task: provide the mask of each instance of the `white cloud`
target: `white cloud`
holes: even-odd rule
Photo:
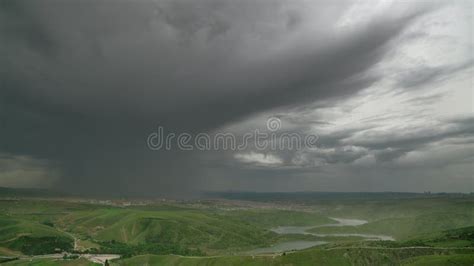
[[[244,163],[255,164],[253,165],[262,166],[276,166],[281,165],[283,164],[283,160],[277,156],[270,154],[258,153],[254,152],[250,152],[250,153],[241,154],[241,153],[235,155],[234,158]]]
[[[412,166],[425,167],[429,166],[436,167],[444,166],[452,163],[453,165],[467,162],[472,163],[474,162],[474,144],[445,144],[441,143],[434,143],[422,149],[409,152],[397,159],[395,163],[400,166],[405,166],[403,167]]]

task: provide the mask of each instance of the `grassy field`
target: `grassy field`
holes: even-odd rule
[[[293,253],[263,256],[224,256],[202,257],[190,257],[174,255],[140,255],[111,262],[112,265],[178,265],[189,266],[212,265],[253,265],[257,266],[272,265],[325,265],[329,266],[350,265],[471,265],[474,261],[474,253],[466,253],[462,250],[417,249],[408,248],[394,249],[342,248],[327,249],[317,248],[310,249]],[[36,265],[89,265],[83,260],[79,260],[66,262],[58,260],[44,260],[38,260]],[[35,265],[26,260],[7,263],[6,265]]]
[[[208,254],[227,252],[232,252],[270,245],[279,241],[291,238],[307,240],[308,236],[280,236],[268,230],[272,226],[280,224],[301,225],[329,223],[330,219],[316,213],[278,210],[267,210],[260,212],[250,210],[230,212],[217,209],[192,209],[173,206],[157,206],[153,208],[126,208],[91,205],[72,203],[41,201],[19,200],[0,201],[0,206],[6,215],[2,216],[0,227],[0,245],[6,248],[15,248],[22,252],[22,247],[17,242],[27,237],[32,241],[42,239],[46,237],[57,237],[72,243],[72,236],[76,237],[77,244],[85,249],[102,249],[108,252],[126,249],[130,246],[136,247],[140,250],[149,250],[150,243],[159,248],[152,253],[162,253],[172,252],[185,255],[193,254],[193,250],[199,249]]]
[[[330,250],[320,249],[312,249],[293,253],[285,255],[271,256],[228,256],[208,258],[196,258],[182,257],[170,255],[145,255],[117,261],[114,265],[188,265],[192,266],[196,265],[303,265],[377,265],[446,265],[446,263],[454,263],[450,265],[471,265],[474,260],[474,254],[460,254],[455,251],[451,251],[443,253],[436,250],[414,250],[406,249],[394,250],[368,249],[356,248],[354,249],[334,249]]]
[[[21,258],[5,264],[10,265],[87,265],[91,262],[82,258],[71,260],[30,256],[60,252],[112,253],[122,255],[123,259],[112,261],[116,265],[240,265],[446,265],[472,265],[474,261],[474,195],[452,195],[448,194],[410,197],[365,196],[352,198],[345,197],[307,200],[303,202],[284,199],[248,201],[218,200],[199,202],[152,202],[145,205],[125,206],[121,204],[86,202],[75,199],[54,199],[8,198],[0,199],[0,255]],[[322,234],[346,233],[381,234],[394,237],[397,241],[365,241],[365,237],[336,235],[322,236],[295,234],[280,235],[269,229],[279,226],[305,226],[311,232]],[[294,240],[325,241],[325,245],[297,251],[249,256],[248,251]],[[355,226],[334,226],[337,222],[330,217],[367,220],[367,223]]]
[[[21,266],[25,265],[32,266],[57,266],[55,265],[62,266],[97,266],[102,264],[100,264],[91,262],[83,258],[73,260],[51,259],[46,258],[44,259],[27,259],[17,260],[5,263],[5,265],[14,265]]]

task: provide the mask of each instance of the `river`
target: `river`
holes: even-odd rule
[[[393,237],[386,235],[356,233],[338,233],[324,234],[308,232],[309,229],[331,226],[359,226],[368,223],[368,221],[356,219],[346,219],[329,217],[333,220],[337,222],[337,223],[326,224],[317,226],[280,226],[270,229],[272,231],[279,234],[296,234],[311,235],[319,237],[327,237],[331,236],[340,237],[348,237],[352,236],[365,238],[367,240],[389,240],[394,241]],[[280,243],[270,247],[260,248],[250,251],[251,254],[274,253],[295,250],[299,250],[328,243],[324,241],[299,241],[288,241]]]

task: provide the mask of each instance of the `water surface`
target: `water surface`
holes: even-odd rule
[[[327,224],[316,226],[280,226],[270,229],[272,231],[279,234],[296,234],[311,235],[319,237],[350,237],[352,236],[365,238],[367,240],[394,240],[393,237],[386,235],[356,233],[330,233],[324,234],[308,232],[309,229],[321,227],[334,226],[357,226],[369,223],[366,220],[352,219],[335,218],[329,217],[338,223]],[[289,241],[276,244],[274,246],[256,249],[249,252],[251,254],[274,253],[278,253],[288,251],[305,249],[311,247],[328,243],[324,241],[306,241],[300,240],[298,241]]]
[[[280,226],[275,228],[269,229],[272,231],[279,234],[300,234],[311,235],[321,237],[335,236],[336,237],[349,237],[353,236],[366,238],[368,240],[389,240],[393,241],[394,239],[393,237],[386,235],[373,234],[355,233],[324,233],[326,234],[308,232],[309,229],[321,227],[334,226],[357,226],[362,225],[368,223],[368,221],[356,219],[350,219],[334,218],[330,218],[338,222],[333,224],[327,224],[316,226]]]

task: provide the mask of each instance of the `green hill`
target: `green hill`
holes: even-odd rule
[[[32,254],[30,255],[41,254],[54,253],[56,249],[67,250],[71,250],[73,247],[73,239],[68,235],[49,226],[25,220],[14,219],[4,216],[0,216],[0,245],[7,249],[0,250],[0,254],[4,253],[7,255],[11,255],[9,251],[12,250],[20,251],[24,254]]]
[[[290,204],[281,206],[273,204],[254,205],[248,202],[158,202],[142,206],[122,206],[120,201],[92,201],[88,200],[8,198],[0,199],[0,255],[15,256],[53,253],[58,250],[72,250],[75,243],[78,250],[94,253],[114,253],[128,257],[116,262],[126,265],[140,260],[161,262],[173,265],[238,265],[242,264],[257,265],[308,265],[312,263],[324,265],[397,265],[405,263],[421,263],[425,261],[441,261],[445,258],[454,261],[471,258],[455,255],[472,254],[474,228],[473,197],[463,195],[456,197],[450,195],[446,197],[399,199],[379,197],[362,200],[329,200],[303,205]],[[318,233],[361,233],[391,235],[398,241],[364,241],[363,237],[330,236],[320,237],[298,233],[279,235],[269,229],[278,226],[316,226],[311,230]],[[296,252],[287,252],[285,256],[281,254],[250,256],[252,250],[263,247],[268,248],[293,240],[326,241],[326,245]],[[367,220],[367,223],[356,226],[334,226],[335,220],[328,217]],[[427,258],[414,259],[423,256]]]
[[[178,245],[190,248],[199,248],[212,253],[216,250],[239,250],[270,245],[282,237],[268,230],[270,226],[278,224],[314,224],[332,222],[327,218],[313,213],[282,211],[265,211],[261,213],[248,211],[240,212],[240,211],[230,214],[214,211],[180,209],[155,211],[130,208],[103,208],[92,211],[78,211],[65,216],[58,220],[58,224],[74,234],[84,237],[89,237],[104,244],[113,241],[135,245],[151,244],[170,245]]]
[[[262,265],[322,265],[326,266],[361,265],[428,265],[422,263],[431,262],[463,262],[457,265],[472,265],[474,262],[474,253],[464,254],[462,250],[454,250],[416,249],[404,248],[398,249],[387,249],[349,248],[327,249],[315,248],[298,252],[290,253],[285,255],[265,256],[229,256],[207,257],[183,257],[171,255],[147,255],[137,256],[132,258],[115,261],[112,265],[179,265],[188,266],[211,265],[252,265],[257,266]],[[435,264],[438,265],[447,265],[445,264]]]

